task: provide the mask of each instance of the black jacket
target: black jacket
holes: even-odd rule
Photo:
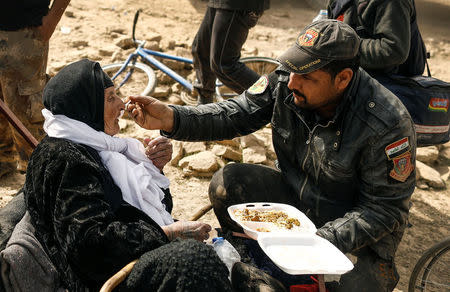
[[[290,185],[298,194],[298,199],[305,208],[309,210],[307,214],[319,228],[318,233],[333,243],[343,252],[350,252],[371,244],[381,257],[388,258],[393,257],[403,230],[407,223],[410,197],[415,187],[415,171],[402,172],[409,175],[404,182],[394,179],[390,174],[400,165],[394,157],[388,158],[386,151],[392,148],[393,144],[407,137],[409,146],[408,152],[411,157],[403,161],[405,167],[414,167],[415,161],[416,138],[411,117],[399,99],[367,74],[364,70],[360,69],[355,75],[333,119],[324,124],[315,124],[310,112],[300,110],[294,105],[291,93],[287,86],[289,76],[288,72],[277,71],[269,75],[269,86],[262,94],[252,95],[247,92],[236,98],[224,102],[194,107],[172,106],[175,110],[175,123],[173,132],[168,137],[180,140],[212,140],[227,139],[254,132],[270,122],[272,129],[272,138],[281,171]],[[388,242],[379,245],[379,249],[373,244],[383,238]]]
[[[360,52],[361,60],[361,67],[368,71],[375,73],[397,73],[398,66],[407,60],[410,48],[411,36],[411,22],[415,19],[416,15],[415,9],[412,0],[330,0],[328,7],[328,14],[330,18],[339,19],[353,27],[361,38]],[[338,9],[342,3],[349,3],[344,5],[348,9]]]
[[[208,6],[214,8],[233,10],[253,11],[260,12],[269,9],[270,5],[270,0],[209,0]]]

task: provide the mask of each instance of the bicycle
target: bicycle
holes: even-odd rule
[[[128,56],[124,62],[110,64],[101,67],[116,83],[116,89],[120,92],[122,96],[127,96],[138,93],[142,95],[149,95],[154,91],[157,81],[156,75],[153,69],[148,64],[161,71],[183,86],[184,90],[181,95],[182,100],[187,104],[196,104],[196,98],[193,96],[194,88],[191,82],[155,58],[168,59],[192,65],[193,61],[190,59],[144,48],[146,42],[142,40],[136,40],[135,33],[138,18],[141,11],[140,8],[135,14],[133,22],[132,35],[132,39],[137,49]],[[277,61],[271,58],[265,57],[246,57],[239,60],[245,64],[260,75],[268,74],[275,70],[279,65]],[[238,95],[217,80],[216,83],[216,98],[218,102]],[[144,62],[138,62],[139,57]]]
[[[414,267],[409,281],[408,292],[414,292],[419,291],[423,292],[434,291],[450,291],[450,271],[449,267],[450,259],[450,236],[428,248],[419,259]]]

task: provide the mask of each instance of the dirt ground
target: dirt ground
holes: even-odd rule
[[[147,39],[159,34],[162,38],[160,45],[163,49],[169,47],[171,42],[177,47],[189,49],[205,10],[206,2],[198,0],[118,0],[100,1],[78,0],[71,3],[51,40],[48,67],[48,72],[54,73],[66,64],[85,58],[97,60],[103,65],[110,63],[113,57],[112,53],[121,51],[115,44],[120,37],[131,34],[131,27],[134,13],[139,7],[143,9],[137,29],[137,38]],[[413,195],[410,221],[412,225],[406,232],[397,254],[396,260],[401,278],[396,291],[407,291],[407,283],[414,264],[423,251],[434,243],[449,235],[450,188],[442,191],[416,189]],[[262,17],[256,27],[251,30],[247,41],[243,49],[243,55],[254,55],[276,57],[293,43],[299,31],[313,19],[317,12],[308,7],[303,0],[271,0],[272,7]],[[419,26],[431,55],[429,62],[432,75],[450,83],[450,0],[416,0]],[[174,218],[187,219],[197,210],[209,202],[207,196],[208,179],[184,178],[180,170],[166,165],[165,172],[171,181],[171,188],[175,203]],[[0,180],[0,206],[4,206],[24,183],[24,175],[14,174]],[[146,135],[153,136],[155,132],[139,130],[135,127],[129,127],[123,134],[141,138]],[[219,226],[211,210],[201,219],[217,228]]]

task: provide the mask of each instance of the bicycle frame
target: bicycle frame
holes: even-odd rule
[[[192,93],[193,85],[187,80],[165,65],[153,57],[154,56],[186,63],[189,64],[193,64],[192,59],[171,55],[148,49],[142,48],[146,41],[135,41],[139,43],[139,45],[135,51],[131,54],[128,57],[124,64],[112,78],[113,81],[127,66],[131,62],[135,62],[139,56],[143,58],[148,62],[168,75],[179,83],[188,90]],[[125,83],[131,74],[131,73],[124,79],[119,87],[124,83]]]

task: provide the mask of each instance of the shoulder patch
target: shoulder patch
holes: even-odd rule
[[[254,95],[263,93],[266,89],[268,87],[269,81],[267,76],[266,75],[262,75],[247,91],[247,92]]]
[[[385,147],[385,152],[389,160],[392,160],[398,156],[403,154],[409,151],[410,149],[409,137],[405,137],[401,139],[392,143]]]
[[[407,181],[406,180],[414,169],[414,165],[411,162],[411,153],[412,152],[408,151],[401,155],[396,157],[392,159],[393,163],[393,168],[390,172],[389,175],[396,180],[397,180],[401,182]]]

